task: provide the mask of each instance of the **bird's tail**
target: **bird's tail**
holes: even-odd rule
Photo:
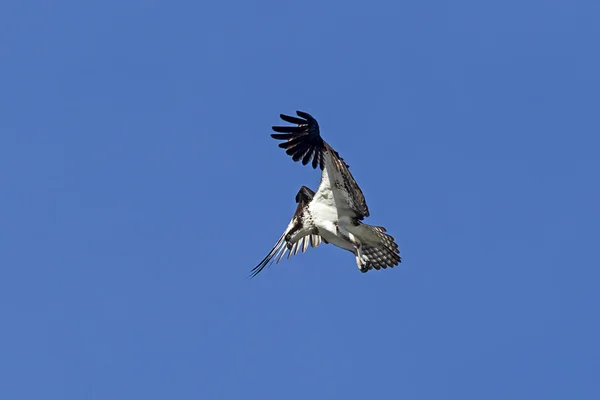
[[[361,226],[364,230],[368,230],[370,238],[376,240],[370,240],[363,244],[362,251],[368,258],[368,266],[377,269],[390,267],[392,268],[401,262],[400,251],[393,237],[386,233],[386,228],[379,226],[374,226],[366,224],[361,224]]]

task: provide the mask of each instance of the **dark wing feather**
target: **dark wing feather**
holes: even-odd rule
[[[350,172],[349,167],[334,149],[321,138],[319,126],[315,118],[305,112],[297,111],[297,115],[302,118],[280,114],[281,119],[298,126],[273,126],[273,130],[279,133],[271,134],[274,139],[285,141],[277,145],[285,150],[295,162],[301,161],[303,165],[311,164],[315,169],[319,166],[322,171],[326,168],[326,156],[330,158],[334,171],[329,171],[329,175],[340,182],[340,187],[336,189],[346,192],[346,196],[356,217],[361,220],[369,216],[369,212],[364,195]]]
[[[286,140],[286,142],[280,143],[279,147],[286,149],[286,153],[291,156],[295,162],[301,161],[304,166],[312,161],[312,167],[316,169],[319,164],[322,170],[324,167],[322,153],[324,146],[324,142],[320,135],[318,123],[313,117],[306,113],[297,110],[299,118],[282,114],[280,116],[282,120],[298,126],[273,126],[272,130],[279,133],[270,135],[275,139],[280,140]]]

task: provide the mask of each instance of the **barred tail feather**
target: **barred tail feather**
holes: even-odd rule
[[[378,244],[364,244],[362,250],[369,260],[369,267],[372,267],[378,270],[381,268],[393,267],[401,263],[400,251],[393,237],[386,233],[386,229],[383,227],[364,224],[362,225],[369,229],[378,239]]]

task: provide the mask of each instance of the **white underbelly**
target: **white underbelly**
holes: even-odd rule
[[[327,176],[327,170],[324,169],[320,186],[313,200],[309,205],[309,211],[314,225],[317,229],[320,236],[331,244],[354,253],[354,246],[351,242],[344,239],[338,234],[338,225],[340,218],[333,195],[329,185],[329,180]]]
[[[309,210],[312,217],[317,220],[336,222],[338,221],[338,213],[336,208],[333,203],[325,203],[313,202],[309,204]]]
[[[338,219],[337,210],[333,207],[324,204],[314,203],[309,206],[314,226],[317,228],[319,235],[329,243],[336,246],[349,251],[354,252],[354,247],[352,243],[342,238],[338,233]]]
[[[335,235],[328,231],[319,231],[321,237],[331,244],[354,253],[354,247],[352,243],[336,235]]]

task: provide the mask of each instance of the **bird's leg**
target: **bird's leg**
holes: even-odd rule
[[[361,250],[362,248],[362,242],[358,241],[354,243],[355,249],[356,259],[357,265],[360,271],[364,273],[371,269],[369,266],[368,258],[363,254]]]
[[[345,229],[340,230],[338,225],[338,232],[348,241],[354,246],[354,251],[356,258],[357,265],[360,271],[364,273],[373,267],[369,267],[369,260],[367,256],[363,254],[362,249],[362,242],[353,234]]]

